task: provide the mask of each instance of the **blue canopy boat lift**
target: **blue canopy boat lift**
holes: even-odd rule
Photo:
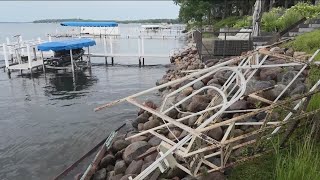
[[[75,69],[76,71],[75,66],[79,68],[77,65],[76,60],[82,60],[82,56],[84,52],[85,51],[81,48],[87,47],[88,49],[88,55],[90,51],[89,47],[97,44],[94,40],[90,39],[82,38],[78,38],[80,39],[71,39],[67,40],[59,41],[48,42],[40,44],[36,47],[40,50],[42,55],[44,50],[45,51],[54,51],[56,56],[44,59],[42,56],[46,68],[57,69],[66,69],[65,65],[71,64],[71,69],[74,76]],[[87,65],[87,67],[91,66],[90,57],[91,56],[88,56]]]
[[[118,23],[114,22],[108,22],[102,21],[104,22],[63,22],[59,24],[62,26],[79,27],[79,36],[87,35],[95,37],[93,36],[120,36],[119,27],[118,28]],[[64,34],[57,35],[60,36],[71,36],[75,35],[74,33],[72,34],[68,34],[62,35]]]

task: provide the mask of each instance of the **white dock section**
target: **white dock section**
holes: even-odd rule
[[[92,54],[84,54],[84,56],[97,57],[137,57],[139,58],[150,57],[167,58],[171,57],[169,56],[171,55],[157,54],[146,54],[142,55],[136,54],[106,54],[98,53],[94,53]]]
[[[7,68],[10,70],[29,70],[33,68],[40,67],[38,66],[43,66],[43,60],[38,60],[36,61],[32,61],[31,64],[27,63],[18,64],[14,65],[11,65]]]

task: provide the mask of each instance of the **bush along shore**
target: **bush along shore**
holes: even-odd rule
[[[136,119],[132,121],[132,129],[124,133],[118,133],[113,142],[110,149],[106,152],[92,178],[94,180],[127,180],[129,176],[135,177],[155,161],[158,154],[156,150],[161,141],[158,137],[148,134],[127,140],[124,139],[141,131],[150,129],[163,124],[162,120],[144,110],[140,110]],[[300,66],[288,67],[279,67],[260,69],[251,80],[247,83],[246,94],[271,87],[275,88],[262,92],[261,96],[266,99],[273,101],[284,89],[295,76],[301,68]],[[187,71],[200,69],[213,66],[219,63],[224,62],[231,58],[206,60],[206,62],[201,62],[194,42],[189,42],[187,46],[179,51],[180,52],[171,58],[171,65],[162,78],[156,82],[157,86],[185,76]],[[178,102],[189,95],[193,92],[205,86],[213,86],[220,87],[226,82],[230,75],[228,72],[224,73],[218,72],[200,81],[185,89],[175,97],[170,97],[169,104]],[[195,95],[190,99],[186,101],[179,106],[180,110],[186,112],[198,112],[206,108],[215,94],[214,91],[209,90],[199,94]],[[306,77],[308,76],[309,69],[305,69],[303,73],[289,89],[282,98],[290,97],[298,95],[307,91]],[[165,173],[161,174],[157,179],[190,180],[194,178],[178,168],[171,168]],[[238,101],[229,107],[229,111],[236,110],[243,110],[251,108],[256,108],[263,105],[257,103],[254,99],[247,98]],[[270,51],[277,54],[281,54],[301,59],[308,59],[308,54],[301,52],[295,52],[290,48],[273,47]],[[174,141],[176,138],[180,139],[187,135],[187,133],[178,128],[170,127],[170,131],[167,129],[162,129],[159,133]],[[161,97],[164,97],[171,92],[192,81],[192,78],[181,83],[170,86],[160,90]],[[206,132],[208,136],[218,141],[221,140],[226,129],[219,127]],[[256,127],[244,125],[242,126],[236,126],[235,136],[254,131]],[[208,173],[197,179],[226,179],[226,176],[220,172]],[[184,117],[186,115],[174,109],[173,109],[166,114],[173,119]],[[269,57],[264,64],[284,64],[285,60],[274,57]],[[261,122],[265,117],[267,113],[262,112],[250,118],[252,122]],[[187,126],[194,127],[198,117],[193,117],[182,122]],[[228,119],[242,115],[242,113],[234,113],[227,116],[222,116],[219,121],[224,121]],[[154,109],[158,109],[159,105],[151,101],[145,101],[144,105]],[[272,119],[279,119],[280,114],[276,112],[272,114]],[[235,157],[242,155],[240,150],[232,152]],[[218,158],[211,158],[212,163],[220,162]],[[245,142],[251,140],[255,137],[249,137],[242,140]],[[153,152],[145,156],[141,158],[141,155],[147,152]],[[182,164],[184,162],[177,160]]]

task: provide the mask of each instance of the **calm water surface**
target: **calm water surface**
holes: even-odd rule
[[[165,73],[166,68],[161,65],[139,68],[135,66],[127,66],[117,65],[113,67],[107,67],[103,65],[104,59],[96,58],[92,60],[94,64],[91,69],[77,74],[77,79],[74,84],[70,73],[61,72],[57,73],[35,74],[32,79],[28,76],[21,77],[18,72],[13,72],[10,79],[1,69],[0,76],[0,179],[20,180],[33,179],[50,179],[56,175],[107,136],[108,133],[123,123],[132,120],[136,115],[137,109],[131,105],[123,104],[110,109],[95,113],[92,109],[101,104],[124,97],[154,86],[156,81]],[[5,37],[21,33],[25,39],[34,38],[55,30],[58,25],[52,24],[0,24],[0,41],[5,42]],[[157,53],[164,53],[173,48],[184,46],[184,41],[178,40],[150,40],[147,51],[153,51]],[[136,43],[120,40],[116,42],[115,51],[125,52],[134,51]],[[167,64],[169,59],[146,59],[147,64]],[[129,64],[136,64],[138,60],[127,58],[118,58],[115,62]],[[130,31],[131,25],[125,25],[123,29]],[[99,45],[94,51],[99,51]],[[0,61],[1,66],[5,63]]]

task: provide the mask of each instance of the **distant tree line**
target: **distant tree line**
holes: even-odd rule
[[[72,18],[70,19],[50,19],[36,20],[32,22],[35,23],[60,23],[66,21],[70,21],[85,22],[89,22],[110,21],[114,21],[118,23],[125,23],[123,24],[132,23],[169,23],[176,24],[181,23],[179,19],[152,19],[134,20],[122,20],[118,21],[112,20],[100,20],[82,19]]]
[[[179,18],[183,23],[187,23],[191,21],[196,22],[200,24],[212,24],[214,20],[219,19],[223,19],[230,16],[238,16],[253,15],[253,7],[256,1],[257,0],[173,0],[175,4],[180,5]],[[263,4],[263,10],[264,12],[274,7],[281,7],[288,8],[294,5],[299,2],[307,2],[315,4],[317,0],[262,0]]]

